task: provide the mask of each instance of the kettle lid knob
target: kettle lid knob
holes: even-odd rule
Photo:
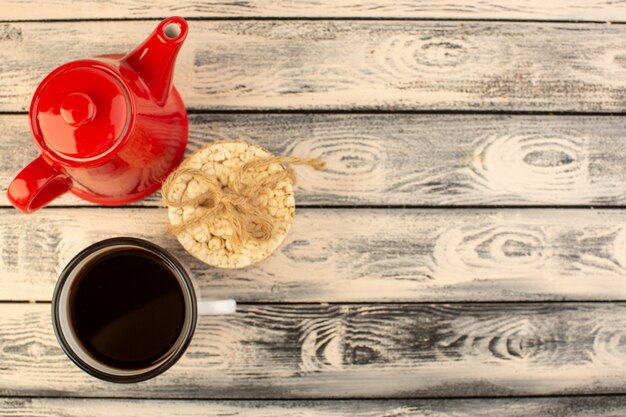
[[[72,126],[82,126],[93,120],[96,114],[96,108],[92,99],[84,93],[76,92],[68,95],[60,102],[60,113],[64,121]]]

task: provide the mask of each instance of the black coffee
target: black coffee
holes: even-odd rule
[[[73,284],[69,301],[71,322],[76,336],[87,352],[100,362],[112,367],[133,370],[145,368],[158,361],[173,347],[183,328],[185,320],[185,297],[176,276],[158,256],[142,249],[126,248],[112,250],[97,257],[79,272]]]

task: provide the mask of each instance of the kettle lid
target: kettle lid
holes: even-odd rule
[[[41,147],[61,160],[79,162],[93,161],[109,154],[122,143],[129,132],[132,120],[132,103],[126,87],[121,79],[114,71],[98,61],[77,61],[59,67],[47,76],[37,89],[31,103],[30,116],[31,127]]]

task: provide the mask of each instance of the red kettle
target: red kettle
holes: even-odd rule
[[[32,135],[41,154],[18,174],[7,189],[9,201],[22,212],[32,212],[44,206],[57,197],[69,191],[85,200],[104,205],[120,205],[144,198],[158,189],[163,179],[177,166],[185,151],[188,133],[187,115],[183,101],[172,83],[175,60],[188,32],[187,22],[182,17],[170,17],[161,22],[153,33],[138,47],[127,55],[104,55],[89,59],[70,62],[56,69],[43,80],[36,90],[30,106],[29,116]]]

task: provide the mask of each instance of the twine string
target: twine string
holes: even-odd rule
[[[237,247],[250,239],[264,241],[269,240],[273,237],[277,220],[268,212],[268,208],[260,205],[258,197],[263,191],[274,188],[282,181],[289,180],[295,184],[295,171],[290,167],[268,175],[264,178],[252,177],[252,181],[244,181],[244,176],[248,171],[268,168],[272,164],[284,164],[308,166],[320,171],[325,167],[325,162],[315,158],[302,158],[294,156],[275,156],[271,157],[255,159],[244,164],[234,172],[233,180],[229,182],[229,186],[225,189],[216,177],[208,175],[200,169],[180,168],[175,171],[167,178],[162,187],[162,193],[164,202],[167,206],[179,208],[195,208],[195,212],[191,217],[176,225],[170,225],[169,232],[175,235],[187,229],[206,222],[210,219],[218,217],[224,219],[233,229],[232,244]],[[195,180],[206,185],[206,191],[194,197],[176,199],[172,197],[174,185],[185,177]]]

